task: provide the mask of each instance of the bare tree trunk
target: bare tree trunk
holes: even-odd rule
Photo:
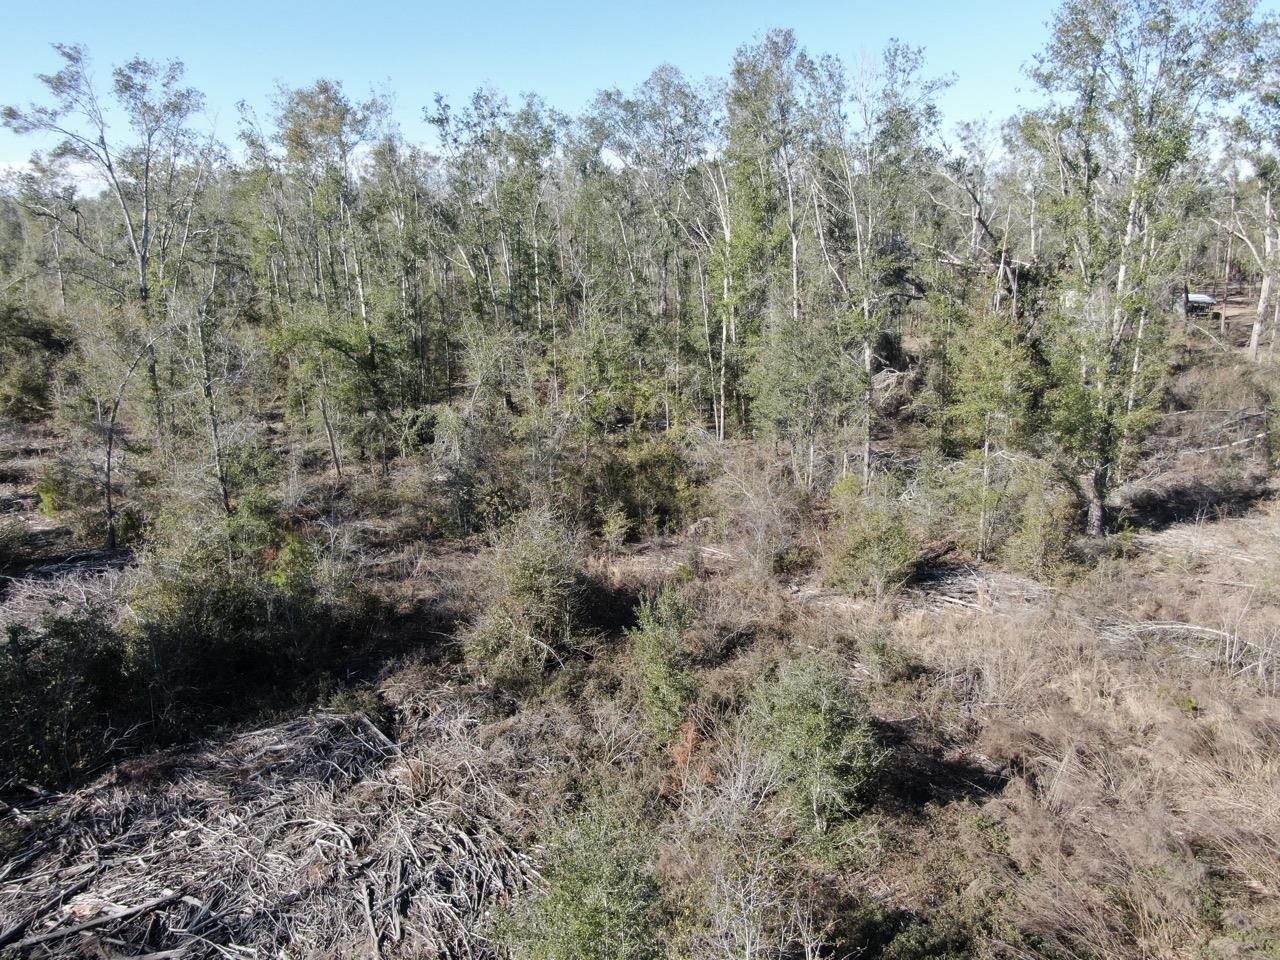
[[[1101,538],[1105,532],[1105,478],[1103,468],[1095,467],[1079,477],[1080,490],[1085,500],[1087,510],[1086,525],[1086,534],[1092,538]]]
[[[864,414],[864,429],[862,459],[863,466],[862,487],[864,492],[870,488],[872,468],[872,419],[873,411],[872,350],[871,340],[868,338],[863,341],[863,368],[865,383],[863,402]]]
[[[104,470],[104,492],[106,519],[105,547],[109,550],[117,549],[116,515],[114,497],[114,450],[120,409],[127,386],[143,358],[152,350],[153,342],[149,341],[134,358],[118,385],[111,404],[106,433],[106,446]]]
[[[60,245],[59,226],[56,222],[53,227],[52,234],[59,292],[60,310],[65,313],[67,308],[65,279]]]
[[[1273,294],[1273,278],[1268,272],[1263,276],[1258,304],[1251,332],[1248,350],[1248,359],[1252,362],[1258,362],[1260,345],[1265,332]]]
[[[788,214],[788,224],[791,252],[791,311],[793,321],[798,321],[800,316],[799,269],[799,239],[797,225],[797,216],[791,163],[784,147],[783,154],[783,163],[787,194]]]
[[[984,429],[984,438],[982,450],[982,484],[977,543],[977,556],[979,560],[984,560],[986,556],[987,528],[988,524],[988,500],[990,488],[990,476],[991,472],[989,422]]]
[[[323,365],[321,365],[321,382],[318,394],[318,403],[335,471],[339,479],[343,476],[341,462],[327,402],[327,379],[324,374]]]
[[[1271,305],[1278,256],[1276,236],[1276,230],[1273,226],[1274,213],[1272,192],[1268,189],[1264,198],[1263,241],[1263,272],[1258,305],[1251,331],[1248,353],[1248,357],[1251,362],[1257,362],[1261,341],[1263,337]]]

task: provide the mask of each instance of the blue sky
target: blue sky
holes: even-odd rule
[[[105,81],[112,65],[134,56],[185,61],[190,83],[207,94],[209,121],[225,142],[235,135],[237,101],[244,99],[263,111],[278,80],[296,87],[322,76],[339,80],[353,97],[378,89],[395,93],[397,119],[411,140],[428,138],[420,112],[437,90],[458,101],[486,82],[511,95],[533,90],[564,111],[577,112],[600,87],[635,87],[655,66],[668,61],[694,77],[725,74],[736,47],[773,26],[790,26],[810,51],[837,54],[848,62],[877,53],[891,36],[925,48],[930,73],[954,73],[958,81],[942,100],[948,122],[988,115],[1000,120],[1028,98],[1020,68],[1041,45],[1055,3],[1050,0],[988,0],[976,8],[962,0],[853,0],[849,2],[761,2],[757,0],[643,0],[626,4],[492,1],[486,3],[392,2],[385,0],[215,0],[211,2],[46,0],[16,4],[4,14],[0,48],[0,103],[25,103],[42,93],[34,74],[55,70],[58,62],[50,42],[82,42],[90,48],[98,75]],[[0,165],[26,159],[33,144],[0,128]]]

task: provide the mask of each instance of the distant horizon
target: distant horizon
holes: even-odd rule
[[[21,105],[46,99],[38,74],[56,72],[60,62],[53,43],[80,43],[89,50],[98,77],[105,83],[112,67],[135,56],[156,60],[180,59],[187,67],[187,82],[206,96],[206,109],[196,124],[228,144],[235,140],[241,100],[265,117],[277,86],[301,87],[322,77],[337,80],[354,99],[382,93],[392,98],[394,119],[408,141],[435,142],[422,114],[438,92],[456,104],[486,86],[514,99],[533,92],[560,111],[577,117],[603,89],[633,90],[657,67],[669,63],[694,80],[726,76],[736,49],[778,26],[794,30],[800,44],[814,54],[835,54],[848,64],[877,56],[891,38],[924,49],[926,77],[953,76],[955,83],[939,97],[944,132],[963,121],[989,120],[996,127],[1034,97],[1022,69],[1044,42],[1055,4],[1047,0],[1024,3],[999,0],[982,19],[1002,25],[996,39],[959,6],[931,0],[898,5],[889,13],[878,5],[801,2],[784,10],[761,2],[681,5],[666,0],[645,9],[613,13],[562,3],[532,11],[520,4],[500,3],[479,27],[508,24],[501,34],[484,35],[474,21],[451,9],[402,11],[384,2],[362,6],[363,25],[350,24],[351,10],[329,2],[303,5],[293,1],[264,8],[238,0],[216,9],[192,9],[185,20],[151,0],[121,11],[77,1],[57,8],[23,9],[10,15],[8,36],[0,44],[4,64],[0,103]],[[34,149],[47,149],[53,142],[0,129],[0,170],[24,167]],[[298,21],[309,24],[305,31],[287,28]],[[572,62],[560,50],[576,49]]]

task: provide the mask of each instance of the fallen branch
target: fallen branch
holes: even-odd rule
[[[82,891],[91,884],[95,877],[91,875],[79,881],[38,907],[24,919],[0,933],[0,947],[5,947],[18,939],[32,924],[63,904],[70,898]]]
[[[61,930],[57,930],[34,937],[28,938],[16,944],[16,948],[20,950],[67,937],[114,922],[127,919],[153,911],[169,904],[181,898],[182,894],[179,890],[134,907],[101,916],[89,921]]]
[[[1267,430],[1263,432],[1229,443],[1182,451],[1179,452],[1179,456],[1186,456],[1232,448],[1250,444],[1266,438],[1268,434]]]

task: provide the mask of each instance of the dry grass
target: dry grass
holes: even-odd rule
[[[1131,560],[1106,563],[1089,578],[1019,614],[1002,615],[997,611],[915,612],[897,621],[894,639],[959,693],[965,717],[982,729],[972,750],[1002,766],[1010,778],[1007,788],[980,808],[1007,833],[1007,863],[991,865],[1012,897],[1004,909],[1015,928],[1041,950],[1064,956],[1133,957],[1272,956],[1280,939],[1280,716],[1270,673],[1259,674],[1258,650],[1276,630],[1276,605],[1258,600],[1276,543],[1275,507],[1264,514],[1193,529],[1177,528],[1142,539],[1143,552]],[[1230,588],[1204,582],[1208,579],[1230,580]],[[1234,652],[1226,656],[1225,637],[1233,638]]]

